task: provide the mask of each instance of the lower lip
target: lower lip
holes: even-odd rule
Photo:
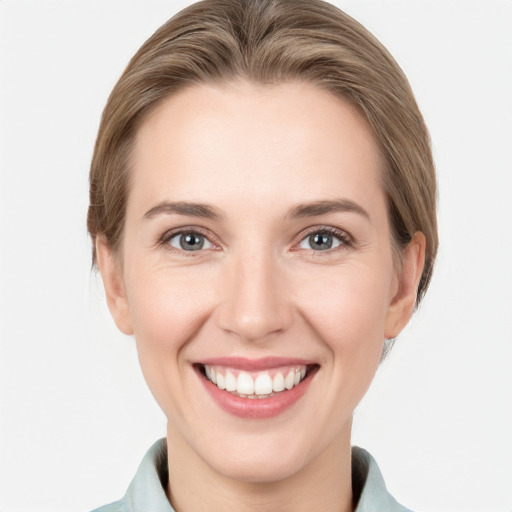
[[[223,410],[235,416],[250,419],[263,419],[278,416],[294,405],[304,394],[307,390],[314,374],[317,370],[313,370],[296,386],[289,390],[277,393],[273,396],[261,399],[252,399],[240,397],[224,390],[220,390],[217,386],[210,381],[206,379],[202,373],[198,371],[200,378],[208,393]]]

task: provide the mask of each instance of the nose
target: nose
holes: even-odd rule
[[[286,331],[292,322],[292,310],[291,299],[283,271],[269,254],[246,253],[233,258],[229,265],[226,265],[222,285],[222,300],[218,310],[218,323],[223,330],[231,333],[246,341],[259,342],[266,340],[271,336]]]

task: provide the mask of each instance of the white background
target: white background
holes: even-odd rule
[[[133,340],[118,334],[106,311],[99,278],[90,272],[90,248],[85,226],[88,188],[87,173],[101,111],[109,92],[132,54],[152,32],[187,2],[0,0],[0,511],[82,512],[121,497],[148,446],[165,432],[165,419],[148,392],[138,367]],[[441,247],[434,280],[421,309],[400,339],[356,413],[354,442],[369,449],[378,460],[392,494],[412,509],[427,512],[512,512],[512,200],[510,194],[512,166],[512,0],[349,0],[336,2],[373,31],[392,52],[409,77],[431,131],[439,175],[440,194],[439,211]]]

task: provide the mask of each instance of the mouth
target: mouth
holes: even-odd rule
[[[279,393],[288,391],[297,386],[310,374],[317,365],[303,365],[292,367],[287,367],[268,369],[257,372],[242,371],[234,368],[228,368],[220,366],[206,365],[199,365],[199,369],[203,376],[211,382],[216,385],[218,389],[226,391],[242,398],[257,399],[269,398]]]
[[[285,362],[280,360],[272,360],[268,359],[255,362],[241,359],[219,359],[193,365],[209,393],[224,410],[240,417],[261,418],[271,417],[281,413],[301,398],[307,389],[313,377],[319,369],[319,365],[298,361]]]

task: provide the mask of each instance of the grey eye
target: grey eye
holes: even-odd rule
[[[189,232],[191,233],[181,233],[174,236],[168,241],[169,245],[175,248],[180,249],[186,251],[198,251],[204,249],[210,249],[212,246],[211,242],[204,236],[197,233]]]
[[[329,233],[317,232],[309,235],[300,242],[299,247],[302,249],[307,249],[317,251],[323,251],[338,247],[343,243],[337,236]]]

